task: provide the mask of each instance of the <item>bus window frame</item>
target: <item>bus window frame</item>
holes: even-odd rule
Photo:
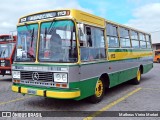
[[[84,28],[83,35],[84,33],[85,40],[81,40],[84,42],[84,41],[87,42],[87,38],[86,27],[89,27],[91,31],[91,39],[92,37],[93,32],[92,34],[92,28],[94,28],[95,30],[95,28],[100,30],[101,31],[102,31],[104,42],[104,50],[105,54],[104,58],[92,59],[93,60],[86,59],[88,60],[83,60],[81,59],[82,55],[81,52],[81,48],[86,48],[90,49],[94,48],[92,49],[96,48],[94,49],[99,49],[103,47],[95,47],[94,44],[94,40],[92,40],[92,46],[88,46],[88,43],[84,43],[87,44],[85,46],[81,46],[79,47],[80,53],[80,61],[83,62],[87,62],[100,61],[105,59],[106,61],[107,57],[107,54],[109,53],[106,52],[107,48],[105,34],[105,28],[100,27],[91,25],[86,23],[84,23]]]
[[[118,28],[119,32],[119,39],[121,48],[132,48],[132,44],[130,34],[130,29],[122,26],[119,26],[119,29]],[[123,29],[129,32],[127,32],[128,34],[128,38],[126,37],[122,37],[121,34],[121,30],[120,29]],[[129,41],[130,45],[131,46],[122,46],[121,42],[123,42],[120,40],[124,40],[124,39]]]
[[[147,45],[145,33],[141,32],[138,32],[139,40],[140,45],[139,43],[140,46],[140,49],[147,49]],[[145,42],[145,47],[141,47],[141,42]],[[144,40],[140,39],[140,35],[141,33],[144,37]]]
[[[140,33],[138,31],[131,29],[130,30],[130,36],[131,44],[131,48],[136,49],[140,49],[140,42],[138,33]],[[132,43],[133,41],[137,41],[138,43],[138,47],[137,48],[132,46],[134,45]],[[135,32],[137,37],[137,39],[133,39],[132,36],[132,32]]]
[[[108,47],[108,49],[111,48],[120,48],[121,45],[120,44],[119,29],[118,31],[119,27],[119,26],[115,24],[107,22],[106,23],[105,27],[106,31],[106,43]],[[107,35],[107,26],[108,24],[111,25],[116,28],[116,32],[117,36],[109,35]],[[109,41],[108,37],[114,37],[114,39],[117,38],[118,44],[118,46],[110,47],[109,45]]]
[[[79,59],[79,54],[78,50],[79,52],[78,48],[79,49],[78,45],[79,45],[77,37],[78,34],[76,33],[78,32],[77,29],[78,28],[75,20],[71,18],[55,18],[57,19],[53,21],[60,21],[69,20],[73,22],[75,30],[75,37],[76,47],[75,47],[77,50],[77,55],[76,53],[77,59],[75,62],[65,62],[51,61],[40,61],[39,58],[39,51],[40,43],[41,33],[40,35],[41,31],[41,24],[49,22],[52,22],[53,20],[54,19],[49,20],[51,19],[45,20],[41,20],[43,21],[39,22],[39,27],[38,31],[39,29],[38,41],[37,56],[36,54],[37,58],[37,59],[39,62],[46,63],[53,63],[51,62],[58,63],[80,63],[79,61],[80,57]]]
[[[37,52],[38,48],[37,50],[38,44],[37,44],[39,41],[39,22],[37,21],[33,21],[31,22],[21,23],[18,25],[17,26],[17,30],[18,28],[18,27],[25,26],[26,23],[28,24],[26,25],[34,25],[35,24],[36,26],[36,23],[38,27],[37,28],[37,37],[36,35],[37,39],[35,43],[36,47],[35,52],[35,60],[33,61],[17,61],[16,58],[17,52],[16,50],[15,52],[15,56],[14,61],[17,62],[31,62],[29,63],[34,62],[38,61],[37,60]],[[16,48],[17,51],[17,45],[18,43],[17,44],[18,40],[18,34],[17,35]],[[26,29],[28,29],[27,27]],[[16,32],[18,33],[18,31]],[[34,30],[34,32],[35,32],[35,31]]]

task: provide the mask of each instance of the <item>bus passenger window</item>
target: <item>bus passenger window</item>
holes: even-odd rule
[[[82,46],[84,47],[81,46],[81,59],[83,61],[92,61],[106,58],[106,51],[105,47],[106,43],[105,45],[104,34],[104,30],[102,30],[101,28],[91,27],[87,27],[89,26],[85,27],[86,29],[86,46]]]
[[[151,48],[151,43],[150,36],[148,35],[146,35],[147,47],[147,48]]]
[[[119,47],[118,33],[117,30],[118,27],[115,25],[111,24],[107,24],[106,27],[106,31],[108,43],[108,47],[111,48]]]
[[[120,39],[121,47],[126,48],[130,48],[131,46],[129,34],[129,29],[127,29],[122,27],[121,26],[119,30],[120,32]]]
[[[139,44],[138,36],[138,32],[131,30],[130,34],[131,33],[132,44],[132,48],[139,48],[140,47]]]

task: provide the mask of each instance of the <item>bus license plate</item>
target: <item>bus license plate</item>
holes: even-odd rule
[[[30,89],[28,89],[28,94],[36,94],[36,90]]]

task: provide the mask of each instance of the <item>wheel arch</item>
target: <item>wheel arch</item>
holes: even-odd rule
[[[139,68],[141,72],[142,75],[143,73],[143,66],[142,63],[139,67]]]
[[[98,78],[104,82],[104,86],[107,88],[109,88],[110,84],[110,82],[109,75],[106,73],[104,73]]]

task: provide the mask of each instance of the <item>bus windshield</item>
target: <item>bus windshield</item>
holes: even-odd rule
[[[28,25],[30,24],[26,24],[23,26],[19,26],[17,30],[19,31],[17,31],[18,37],[17,44],[15,61],[26,61],[33,62],[35,61],[36,49],[37,38],[38,32],[38,24],[34,24]]]
[[[9,43],[5,44],[0,44],[0,58],[9,58],[12,53],[15,43]]]
[[[77,50],[76,45],[75,28],[74,23],[70,20],[54,20],[51,22],[46,22],[41,24],[40,42],[39,53],[39,61],[48,62],[76,62],[77,60]]]

